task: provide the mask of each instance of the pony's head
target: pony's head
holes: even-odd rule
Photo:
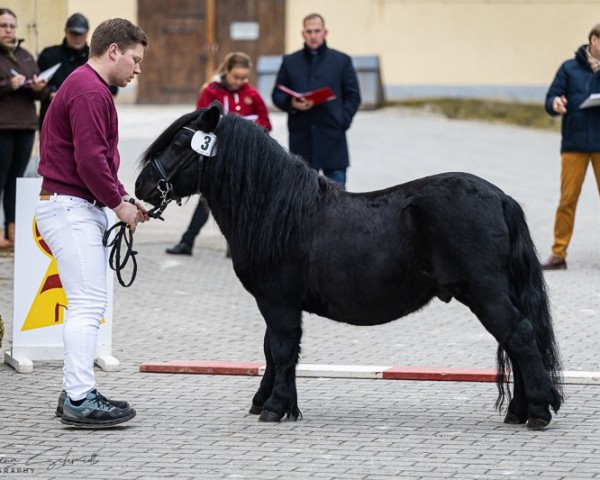
[[[180,204],[181,198],[200,193],[202,179],[203,163],[207,157],[213,156],[216,152],[216,137],[213,133],[216,129],[220,119],[221,111],[220,104],[214,101],[209,108],[195,111],[181,117],[172,124],[149,146],[140,159],[141,170],[135,182],[135,193],[138,198],[159,208],[159,214],[172,199]]]

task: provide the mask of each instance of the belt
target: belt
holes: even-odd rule
[[[55,195],[60,195],[62,194],[57,194],[46,189],[42,188],[40,192],[39,199],[42,200],[48,200]],[[103,208],[105,206],[96,200],[90,200],[81,198],[84,200],[99,208]]]
[[[41,189],[39,197],[42,200],[48,200],[55,194],[45,189]]]

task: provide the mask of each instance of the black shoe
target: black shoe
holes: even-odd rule
[[[61,423],[71,426],[86,428],[99,428],[110,427],[130,420],[135,417],[136,411],[130,407],[123,409],[117,408],[106,401],[106,398],[101,395],[95,390],[89,392],[83,402],[79,405],[75,406],[67,396],[63,406],[63,413],[61,417]]]
[[[54,414],[58,417],[61,417],[63,413],[63,409],[65,401],[67,397],[67,394],[65,390],[62,390],[59,396],[57,408]],[[125,401],[113,400],[102,396],[99,392],[95,392],[106,401],[116,408],[125,409],[129,408],[131,406]]]
[[[166,248],[166,253],[170,254],[181,255],[192,255],[192,246],[191,246],[186,243],[183,241],[171,248]]]

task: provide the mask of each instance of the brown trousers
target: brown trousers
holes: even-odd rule
[[[563,152],[561,155],[562,159],[561,178],[561,188],[560,201],[556,213],[554,232],[554,243],[552,247],[553,255],[563,259],[567,256],[566,251],[572,236],[574,225],[575,213],[582,186],[589,163],[591,162],[595,177],[599,193],[600,193],[600,152],[592,153],[570,152]]]

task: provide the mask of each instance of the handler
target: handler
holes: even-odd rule
[[[101,23],[92,35],[89,60],[70,75],[61,86],[49,107],[41,132],[39,174],[43,177],[42,190],[35,211],[37,226],[57,262],[60,279],[68,301],[64,327],[64,361],[63,392],[59,397],[58,413],[63,424],[94,428],[110,426],[130,420],[137,412],[126,402],[109,400],[97,391],[94,370],[97,334],[107,303],[106,271],[107,253],[101,239],[109,224],[104,207],[109,207],[134,233],[137,223],[150,219],[141,202],[131,198],[117,177],[120,160],[118,149],[118,115],[108,85],[124,87],[141,71],[140,67],[148,42],[145,32],[127,20],[116,18]]]

